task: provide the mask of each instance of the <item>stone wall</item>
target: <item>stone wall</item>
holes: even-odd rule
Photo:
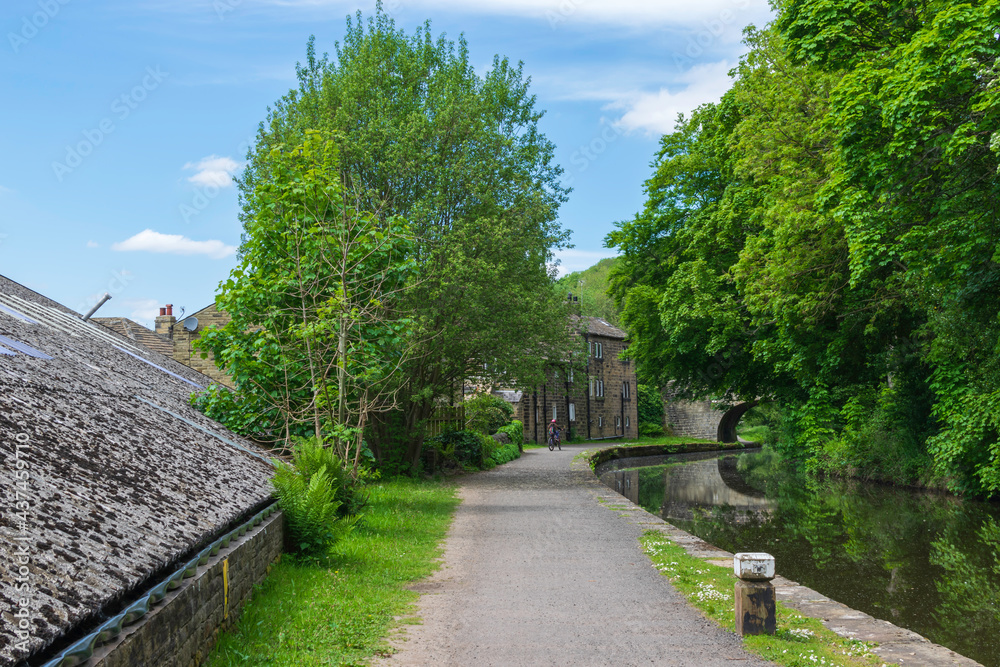
[[[99,649],[90,664],[105,667],[133,667],[143,665],[162,667],[198,667],[207,658],[221,631],[230,628],[239,617],[242,606],[249,599],[254,585],[262,581],[272,564],[281,554],[283,543],[283,514],[277,512],[238,541],[233,541],[228,548],[223,549],[179,588],[171,592],[139,622],[125,628],[118,640]],[[225,587],[226,579],[228,574],[228,602]]]
[[[664,393],[664,425],[672,435],[712,440],[717,440],[719,424],[724,413],[713,408],[712,400],[693,401],[687,400],[676,400],[668,389]]]
[[[195,331],[187,331],[183,326],[183,322],[179,322],[172,328],[173,348],[173,358],[227,386],[233,387],[232,379],[217,367],[210,352],[205,360],[201,358],[201,352],[194,349],[192,343],[199,338],[206,329],[214,327],[220,328],[230,321],[229,315],[223,311],[218,310],[214,304],[195,313],[192,317],[196,317],[199,325]]]

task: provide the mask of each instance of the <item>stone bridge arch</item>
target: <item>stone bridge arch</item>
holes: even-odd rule
[[[759,403],[755,400],[742,402],[721,410],[721,404],[708,399],[697,401],[677,398],[673,391],[668,387],[662,392],[664,407],[664,428],[668,427],[674,435],[725,442],[737,442],[736,427],[745,413]]]

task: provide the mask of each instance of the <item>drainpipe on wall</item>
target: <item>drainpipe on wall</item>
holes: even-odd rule
[[[586,374],[588,381],[588,388],[586,392],[586,409],[587,431],[587,438],[588,440],[592,439],[591,434],[591,405],[590,384],[591,380],[589,371],[590,363],[590,355],[589,351],[590,347],[589,337],[589,333],[585,333],[584,336],[588,350],[587,361],[585,366],[586,370]]]
[[[567,426],[567,433],[566,440],[570,440],[572,437],[572,423],[570,419],[570,412],[569,408],[570,400],[570,383],[568,379],[568,373],[565,385],[566,393],[565,398]]]

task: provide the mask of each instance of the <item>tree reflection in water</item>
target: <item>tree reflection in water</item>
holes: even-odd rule
[[[904,489],[805,475],[766,451],[715,460],[650,467],[615,473],[629,479],[630,497],[637,487],[639,504],[685,530],[729,551],[765,551],[775,556],[779,573],[852,607],[910,629],[990,667],[1000,667],[1000,509],[997,505]]]

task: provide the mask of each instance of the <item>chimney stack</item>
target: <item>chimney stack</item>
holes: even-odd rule
[[[168,304],[160,309],[160,316],[155,318],[155,333],[167,336],[172,338],[172,326],[176,323],[176,319],[172,313],[172,304]]]

